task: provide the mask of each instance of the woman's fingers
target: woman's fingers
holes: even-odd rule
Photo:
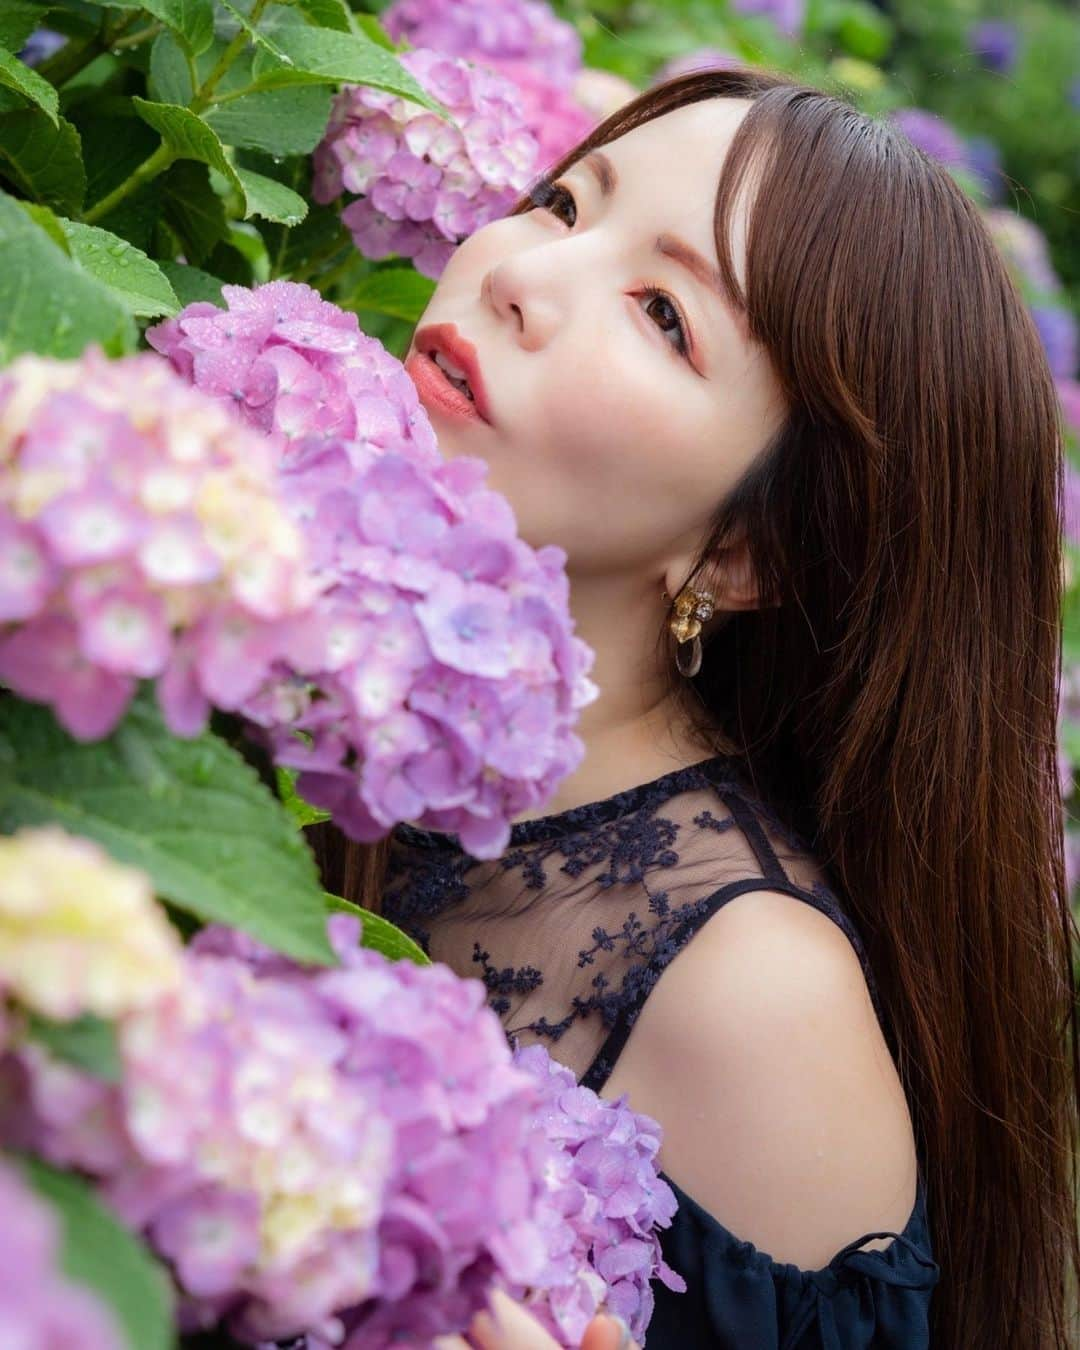
[[[490,1297],[490,1311],[479,1312],[468,1327],[468,1338],[456,1335],[441,1336],[432,1341],[432,1350],[559,1350],[558,1344],[529,1312],[500,1290],[495,1290]],[[622,1319],[610,1313],[601,1313],[592,1318],[585,1331],[580,1350],[640,1350]]]
[[[581,1345],[581,1350],[639,1350],[637,1344],[631,1340],[629,1330],[621,1318],[609,1313],[595,1315],[586,1328]]]

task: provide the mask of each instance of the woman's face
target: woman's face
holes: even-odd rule
[[[782,392],[762,350],[748,341],[742,320],[708,279],[717,267],[712,216],[717,179],[730,140],[750,104],[742,99],[710,99],[675,110],[635,128],[602,148],[612,171],[606,196],[597,173],[582,161],[563,174],[550,204],[490,223],[466,239],[453,254],[417,328],[450,322],[475,349],[490,404],[491,422],[458,419],[428,401],[424,402],[444,453],[479,456],[489,464],[488,484],[510,499],[522,537],[534,546],[555,543],[566,549],[571,575],[631,569],[656,580],[676,557],[691,559],[713,511],[784,419]],[[680,241],[700,255],[707,267],[701,277],[653,246],[660,237]],[[733,212],[733,259],[743,281],[745,200]],[[651,284],[664,296],[644,294]]]

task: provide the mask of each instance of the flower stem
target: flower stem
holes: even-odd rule
[[[85,212],[82,217],[83,223],[92,224],[109,214],[118,205],[146,182],[158,175],[173,162],[175,155],[167,145],[162,144],[119,185]]]
[[[213,101],[214,91],[226,72],[249,41],[249,34],[247,28],[241,27],[222,52],[217,62],[188,105],[189,109],[193,112],[199,113]],[[269,0],[255,0],[248,22],[250,27],[255,27]]]
[[[82,223],[92,224],[106,216],[140,187],[168,168],[177,157],[174,151],[163,143],[119,185],[83,214]],[[197,89],[187,107],[191,112],[200,113],[213,101],[215,88],[247,43],[249,36],[247,28],[241,28],[224,49],[209,75]],[[270,0],[255,0],[248,24],[254,27]]]

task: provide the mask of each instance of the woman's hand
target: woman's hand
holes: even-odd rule
[[[482,1311],[475,1316],[468,1329],[468,1337],[453,1335],[438,1337],[432,1342],[433,1350],[560,1350],[559,1345],[532,1315],[502,1291],[495,1289],[490,1300],[490,1312]],[[624,1323],[612,1314],[601,1313],[596,1315],[586,1327],[580,1350],[641,1350],[631,1339]]]

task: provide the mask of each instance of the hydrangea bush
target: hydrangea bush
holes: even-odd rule
[[[29,1345],[168,1350],[180,1339],[261,1342],[300,1330],[310,1350],[460,1329],[494,1283],[525,1300],[560,1344],[574,1345],[602,1301],[645,1335],[655,1278],[676,1289],[657,1242],[674,1202],[656,1171],[658,1125],[590,1094],[535,1046],[511,1052],[479,986],[435,967],[392,925],[325,895],[301,824],[324,812],[357,838],[374,839],[401,818],[457,833],[476,856],[497,856],[515,814],[534,808],[578,759],[573,718],[594,692],[570,624],[559,552],[526,548],[477,462],[445,461],[399,358],[453,249],[638,89],[700,65],[758,61],[841,86],[870,113],[893,118],[976,198],[1025,292],[1057,377],[1071,454],[1080,428],[1073,257],[1063,245],[1075,184],[1075,17],[991,21],[980,6],[942,4],[929,37],[905,26],[909,4],[806,6],[802,0],[741,0],[695,11],[682,26],[651,0],[611,0],[600,24],[578,7],[535,0],[394,0],[379,17],[340,3],[89,4],[7,6],[0,24],[0,941],[0,1202],[16,1242],[0,1279],[0,1324]],[[1080,580],[1070,551],[1059,771],[1067,794],[1080,758]],[[1080,476],[1069,470],[1063,527],[1080,540]],[[1080,849],[1069,835],[1069,879],[1080,877]]]

